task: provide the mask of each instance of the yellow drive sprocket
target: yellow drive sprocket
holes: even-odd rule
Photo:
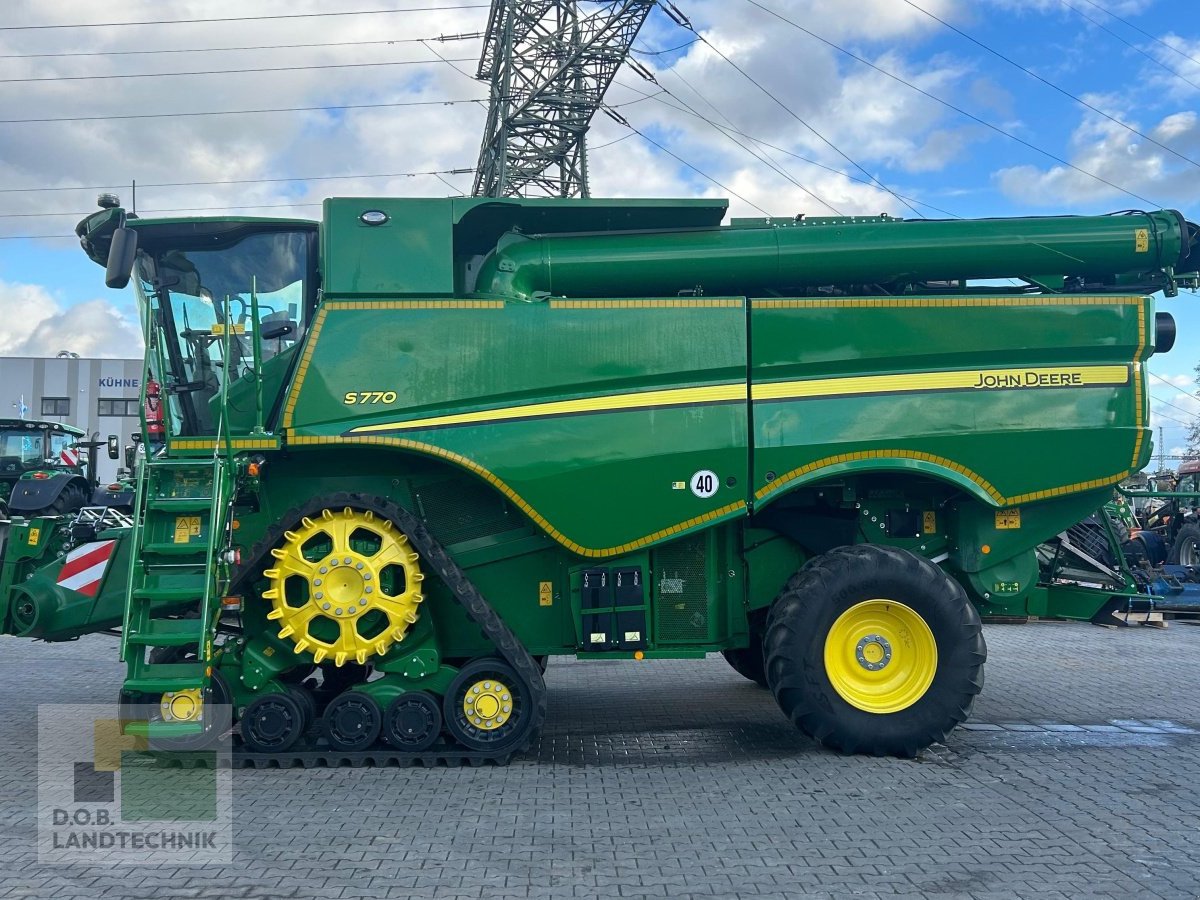
[[[279,636],[294,641],[297,652],[311,652],[315,663],[330,660],[339,667],[350,661],[362,664],[372,655],[381,655],[405,636],[410,625],[417,621],[418,607],[422,600],[419,555],[411,549],[408,538],[389,521],[377,517],[372,511],[346,507],[339,511],[324,509],[317,518],[303,517],[297,529],[285,532],[282,546],[270,550],[276,564],[264,572],[271,585],[262,595],[273,603],[267,618],[280,622]]]

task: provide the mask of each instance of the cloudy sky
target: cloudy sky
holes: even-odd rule
[[[1200,23],[1193,0],[677,0],[704,42],[656,10],[635,44],[637,59],[655,75],[656,85],[626,68],[606,98],[645,138],[602,115],[590,134],[592,191],[595,196],[725,196],[734,215],[848,212],[938,217],[1109,212],[1129,208],[1171,207],[1200,218]],[[103,289],[100,270],[85,259],[70,234],[101,188],[117,190],[128,204],[134,179],[139,213],[190,211],[316,216],[323,196],[469,194],[474,166],[484,121],[486,89],[472,78],[481,41],[443,38],[480,32],[486,25],[487,3],[450,0],[116,0],[100,5],[73,0],[7,0],[0,26],[0,355],[135,355],[139,347],[131,296]],[[1152,362],[1152,402],[1168,453],[1180,452],[1185,422],[1200,409],[1192,393],[1192,369],[1200,359],[1200,315],[1194,295],[1162,303],[1181,323],[1178,348]]]

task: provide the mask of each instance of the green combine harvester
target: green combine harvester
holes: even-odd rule
[[[980,614],[1092,615],[1109,597],[1071,595],[1072,610],[1056,610],[1037,549],[1100,508],[1118,482],[1150,461],[1145,361],[1173,339],[1174,323],[1146,295],[1195,285],[1197,228],[1175,212],[962,221],[850,218],[724,219],[724,201],[337,198],[326,201],[321,221],[239,218],[138,219],[105,198],[76,231],[111,288],[135,282],[147,345],[144,384],[163,385],[163,419],[142,423],[149,435],[130,522],[71,516],[13,519],[0,572],[0,625],[9,633],[53,641],[120,629],[127,731],[165,747],[198,747],[236,722],[238,759],[260,764],[505,760],[531,746],[546,715],[545,658],[565,654],[586,660],[694,658],[721,651],[737,671],[769,689],[796,727],[838,751],[912,756],[966,719],[984,678]]]

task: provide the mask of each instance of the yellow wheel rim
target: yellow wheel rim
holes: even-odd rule
[[[262,595],[273,603],[267,618],[280,622],[279,636],[293,641],[297,652],[311,652],[316,664],[328,659],[340,667],[350,660],[362,664],[371,656],[385,654],[417,620],[418,605],[424,600],[419,588],[424,577],[406,536],[389,521],[377,518],[372,512],[347,507],[337,513],[326,508],[317,519],[304,517],[296,531],[286,531],[283,545],[271,551],[277,563],[264,573],[272,584]]]
[[[463,711],[467,721],[479,729],[489,731],[497,729],[510,719],[513,707],[511,690],[504,684],[494,679],[482,679],[469,686],[463,699]]]
[[[827,634],[824,650],[824,662],[828,679],[840,696],[857,709],[879,714],[899,712],[917,702],[926,692],[934,679],[938,662],[936,641],[927,623],[916,611],[904,604],[884,599],[861,601],[838,616]]]

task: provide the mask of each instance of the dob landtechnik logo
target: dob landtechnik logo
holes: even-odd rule
[[[40,864],[145,865],[227,864],[232,862],[232,807],[228,741],[195,753],[165,754],[149,747],[145,738],[124,734],[111,706],[98,705],[40,705],[38,715],[38,841]]]

